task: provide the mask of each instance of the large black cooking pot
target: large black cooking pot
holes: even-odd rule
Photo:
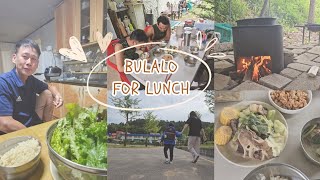
[[[59,67],[55,66],[56,67],[50,66],[49,67],[45,69],[44,75],[46,79],[46,80],[50,80],[50,77],[59,77],[61,75],[62,71]]]
[[[262,25],[260,26],[271,25],[276,25],[276,18],[264,17],[263,18],[259,18],[245,19],[239,20],[235,22],[237,22],[237,26],[258,26]]]
[[[319,32],[320,30],[320,24],[308,24],[306,25],[309,31],[315,32]]]

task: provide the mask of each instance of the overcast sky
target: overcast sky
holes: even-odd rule
[[[200,93],[202,94],[191,101],[184,104],[166,109],[159,110],[153,111],[153,114],[157,115],[158,118],[162,120],[177,121],[186,121],[191,110],[192,111],[196,111],[200,112],[201,116],[201,120],[205,122],[214,122],[214,114],[209,111],[208,107],[204,101],[205,99],[205,93]],[[190,94],[187,96],[172,96],[174,95],[168,96],[169,95],[163,96],[147,96],[141,91],[139,96],[133,96],[133,98],[137,98],[141,100],[139,104],[139,108],[154,108],[163,106],[170,105],[184,101],[196,95],[200,91],[190,91]],[[108,108],[108,123],[115,123],[117,124],[121,122],[125,122],[125,119],[119,114],[119,110]],[[108,103],[114,106],[109,98]],[[141,111],[140,114],[147,112],[145,111]],[[109,97],[113,96],[110,93],[108,96]]]

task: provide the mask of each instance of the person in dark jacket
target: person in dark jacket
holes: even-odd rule
[[[173,123],[169,123],[168,127],[166,129],[163,133],[162,137],[161,138],[161,143],[162,141],[164,145],[164,149],[165,163],[168,164],[172,164],[173,158],[173,152],[176,140],[176,137],[180,137],[182,133],[175,130]],[[169,148],[170,152],[170,161],[169,161],[167,152]]]
[[[206,141],[206,138],[204,130],[202,126],[202,123],[200,119],[195,111],[191,111],[189,115],[189,117],[182,130],[181,133],[183,133],[187,127],[189,127],[188,142],[188,149],[192,155],[193,159],[192,163],[196,163],[198,160],[200,156],[200,151],[201,137],[202,134],[204,141]]]

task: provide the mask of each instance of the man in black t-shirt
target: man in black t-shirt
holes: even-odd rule
[[[182,134],[186,128],[189,127],[188,142],[188,149],[192,155],[193,159],[192,163],[196,163],[200,155],[200,150],[201,136],[202,133],[204,141],[206,138],[204,130],[202,126],[202,123],[200,119],[194,111],[191,111],[188,119],[184,126],[182,132],[181,130]]]
[[[170,20],[165,16],[160,16],[157,20],[157,24],[152,25],[145,28],[146,35],[147,35],[150,41],[155,42],[164,40],[165,41],[169,41],[171,36],[171,31]]]

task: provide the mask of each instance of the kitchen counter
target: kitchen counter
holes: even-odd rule
[[[48,83],[57,83],[68,84],[72,85],[85,86],[87,85],[87,83],[79,80],[62,80],[64,81],[56,80],[51,80],[49,81],[45,81]],[[90,81],[89,84],[89,86],[94,87],[98,87],[107,88],[107,83],[106,81],[102,83],[98,81]]]
[[[48,149],[46,142],[46,133],[48,129],[51,125],[57,121],[58,120],[54,120],[49,122],[48,122],[28,128],[14,132],[3,135],[0,136],[0,143],[6,140],[19,136],[32,136],[36,138],[40,141],[41,145],[41,154],[40,159],[41,159],[38,167],[34,174],[26,180],[53,180],[50,170],[50,161]]]
[[[313,98],[311,104],[305,109],[297,114],[290,115],[282,113],[287,122],[288,126],[288,140],[284,150],[279,157],[273,159],[270,163],[285,163],[293,166],[299,169],[311,179],[320,179],[320,167],[314,164],[306,158],[303,152],[302,148],[300,144],[300,133],[304,125],[310,120],[315,118],[320,117],[320,91],[313,91]],[[241,167],[230,163],[225,159],[221,155],[215,147],[215,170],[214,168],[215,179],[219,180],[222,179],[235,180],[244,179],[245,176],[255,168],[250,167]],[[243,98],[243,101],[259,101],[267,103],[271,105],[268,99],[268,91],[242,91],[241,94]],[[225,103],[215,103],[215,120],[218,121],[222,108],[227,106],[231,106],[239,102],[229,102]]]

